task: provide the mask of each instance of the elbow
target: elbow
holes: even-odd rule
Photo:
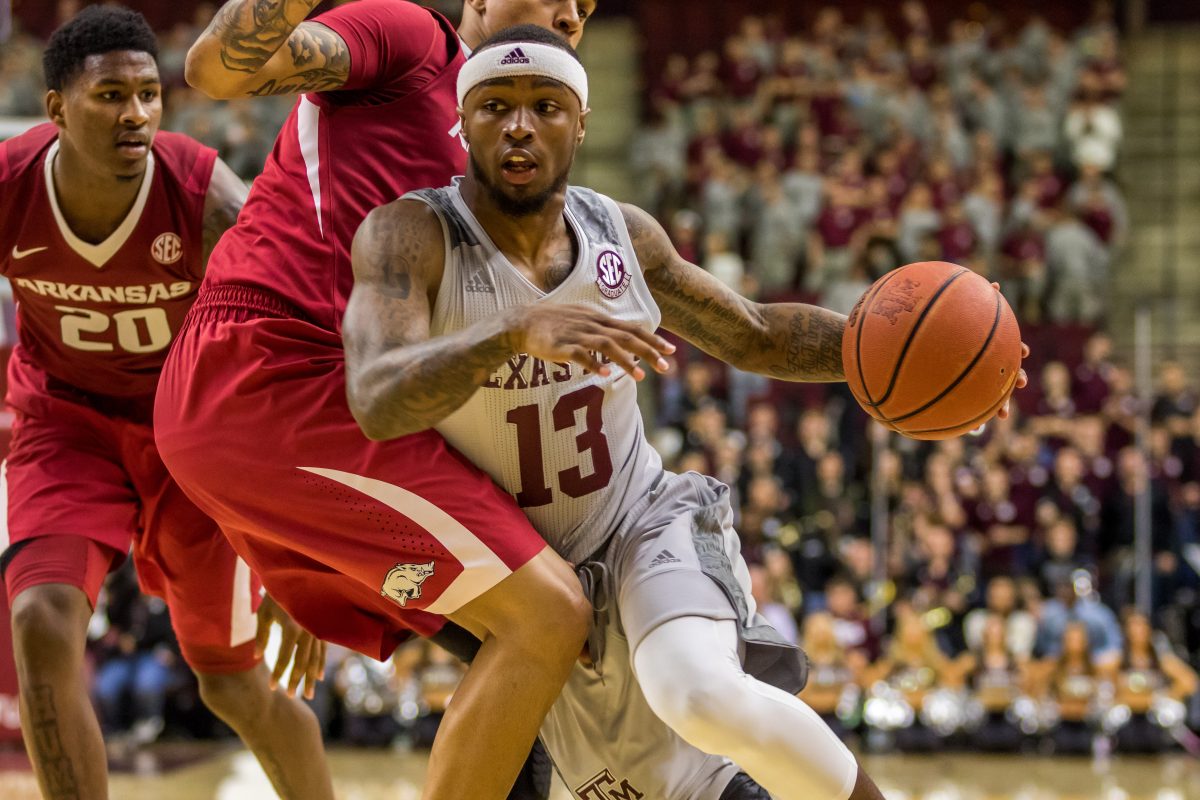
[[[213,99],[230,99],[237,96],[236,87],[230,82],[222,79],[228,72],[221,62],[219,54],[212,48],[207,45],[206,39],[202,38],[189,49],[185,60],[184,75],[187,84]]]
[[[382,442],[419,432],[430,427],[412,419],[408,415],[397,413],[370,390],[347,383],[347,398],[350,412],[364,436],[371,441]]]

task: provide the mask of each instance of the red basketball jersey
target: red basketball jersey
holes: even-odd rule
[[[121,225],[102,243],[92,244],[75,237],[59,209],[51,169],[58,147],[57,128],[48,122],[0,145],[0,273],[10,279],[17,306],[18,343],[10,365],[8,401],[24,411],[33,395],[46,392],[47,376],[89,393],[126,398],[152,396],[169,346],[195,296],[204,271],[202,231],[204,203],[217,152],[185,136],[161,131],[155,138],[147,171],[134,205]]]
[[[274,292],[289,301],[312,322],[332,332],[340,331],[340,323],[353,282],[349,253],[354,234],[369,211],[414,189],[445,185],[466,166],[465,150],[459,136],[455,80],[464,59],[456,33],[444,18],[413,3],[396,0],[358,0],[314,18],[343,36],[351,53],[351,75],[341,90],[301,96],[283,126],[261,176],[256,180],[236,226],[224,236],[210,259],[207,282],[251,285]]]

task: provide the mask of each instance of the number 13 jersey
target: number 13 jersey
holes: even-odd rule
[[[520,353],[496,370],[465,404],[436,427],[446,439],[515,497],[537,530],[567,561],[582,562],[606,541],[629,508],[645,495],[662,469],[661,459],[645,439],[635,380],[614,364],[607,378],[567,363],[548,363]],[[430,323],[433,336],[453,333],[511,307],[537,303],[594,305],[611,317],[636,323],[650,331],[657,329],[661,315],[642,274],[621,213],[613,201],[588,189],[569,187],[564,217],[578,247],[577,261],[568,277],[548,294],[534,285],[500,252],[463,201],[457,179],[451,187],[411,193],[405,197],[426,202],[440,217],[446,239],[445,269]]]
[[[217,152],[181,134],[157,133],[140,190],[127,216],[106,240],[95,245],[81,240],[72,232],[59,207],[51,170],[58,150],[57,128],[45,123],[0,145],[0,273],[10,279],[17,306],[18,342],[10,369],[9,402],[20,409],[33,412],[27,405],[56,381],[92,394],[124,398],[152,397],[170,344],[193,300],[204,270],[202,232],[204,204]]]

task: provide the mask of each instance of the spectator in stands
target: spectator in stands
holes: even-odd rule
[[[1082,222],[1071,206],[1065,203],[1061,203],[1048,213],[1049,225],[1045,235],[1046,263],[1048,283],[1045,305],[1047,317],[1055,323],[1097,323],[1104,312],[1104,297],[1096,288],[1105,284],[1108,273],[1108,252],[1094,231]]]
[[[800,696],[840,738],[844,739],[852,732],[846,721],[856,709],[861,677],[867,665],[861,652],[846,650],[837,639],[833,617],[823,612],[815,612],[805,618],[802,646],[809,662],[809,680]]]
[[[1045,699],[1056,706],[1059,722],[1050,735],[1057,754],[1091,754],[1101,710],[1100,701],[1107,684],[1105,671],[1120,655],[1119,648],[1108,665],[1100,663],[1096,656],[1096,647],[1088,632],[1095,630],[1084,621],[1073,621],[1063,627],[1056,638],[1056,648],[1053,655],[1039,665],[1040,684]]]
[[[1032,657],[1037,631],[1037,622],[1031,614],[1022,608],[1017,592],[1016,582],[1010,576],[996,576],[987,583],[985,606],[969,613],[965,619],[964,632],[967,645],[972,651],[978,651],[984,647],[984,632],[989,620],[997,620],[1002,625],[1005,648],[1016,658],[1024,661]]]
[[[963,659],[960,666],[968,676],[967,681],[973,700],[980,705],[983,716],[971,734],[971,742],[974,747],[990,752],[1012,752],[1019,749],[1025,737],[1012,710],[1014,702],[1029,691],[1030,681],[1027,656],[1021,657],[1011,648],[1005,618],[995,614],[987,614],[981,618],[978,642]]]
[[[128,721],[135,744],[146,744],[155,741],[163,730],[168,690],[179,680],[178,669],[180,658],[165,603],[161,599],[140,594],[130,561],[107,583],[104,610],[108,629],[99,642],[100,655],[93,690],[103,726],[110,734],[124,730]]]
[[[1117,749],[1122,752],[1145,753],[1161,752],[1171,745],[1168,732],[1152,720],[1151,711],[1165,700],[1183,702],[1197,692],[1197,672],[1171,651],[1168,644],[1157,641],[1148,616],[1130,608],[1124,615],[1125,648],[1119,665],[1115,668],[1113,678],[1115,689],[1114,702],[1129,709],[1130,718],[1119,730],[1116,739]]]
[[[1073,574],[1052,587],[1053,596],[1042,605],[1037,637],[1036,653],[1044,658],[1057,659],[1064,654],[1064,641],[1077,645],[1078,632],[1067,633],[1081,627],[1089,655],[1089,662],[1101,667],[1111,666],[1120,658],[1122,643],[1120,626],[1115,614],[1094,595],[1090,577]],[[1070,658],[1077,658],[1079,653],[1070,653]]]

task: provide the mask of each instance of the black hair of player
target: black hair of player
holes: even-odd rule
[[[473,55],[491,47],[514,43],[536,43],[549,45],[560,49],[568,53],[578,62],[582,63],[576,50],[571,46],[569,42],[557,33],[546,28],[531,24],[523,24],[509,27],[495,33],[485,40],[473,51]]]
[[[157,62],[158,44],[155,34],[141,14],[125,7],[108,5],[94,5],[87,7],[53,33],[43,55],[43,67],[47,89],[59,91],[82,71],[83,63],[89,56],[118,51],[148,52]]]

